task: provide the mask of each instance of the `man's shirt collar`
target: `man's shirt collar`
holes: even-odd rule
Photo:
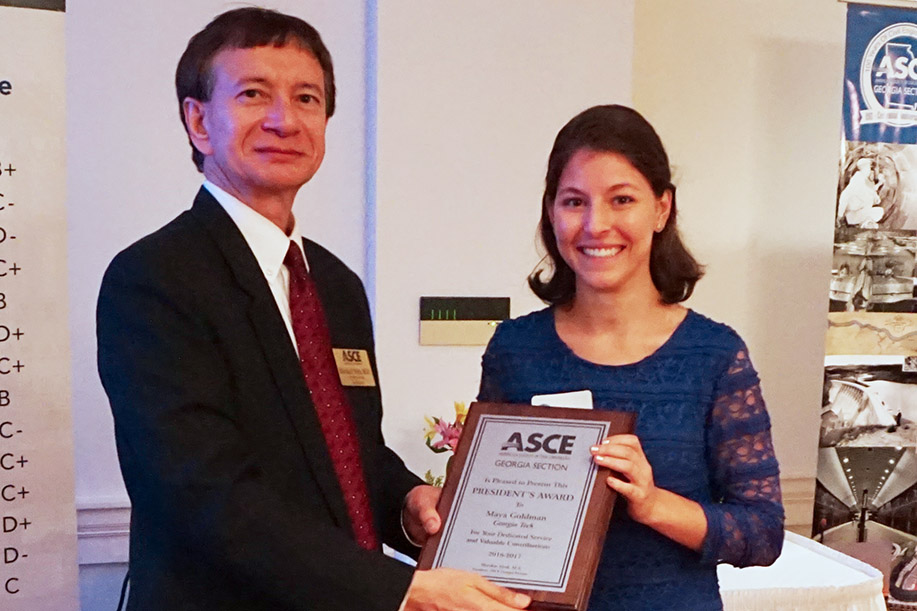
[[[291,239],[302,250],[303,246],[301,233],[294,215],[293,219],[294,223],[290,236],[286,235],[277,225],[213,183],[205,180],[203,185],[225,210],[239,229],[254,255],[265,276],[271,279],[278,274],[288,250]],[[303,251],[303,255],[308,270],[308,262]]]

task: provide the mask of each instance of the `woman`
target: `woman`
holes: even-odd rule
[[[591,390],[595,408],[637,412],[636,434],[611,436],[592,450],[597,463],[623,475],[607,479],[608,486],[620,494],[595,582],[589,609],[722,609],[715,570],[718,561],[740,566],[771,564],[780,553],[783,539],[783,511],[769,422],[756,375],[742,339],[730,328],[681,306],[704,271],[680,241],[676,223],[675,191],[666,153],[653,128],[634,110],[620,106],[598,106],[577,115],[559,133],[549,158],[540,229],[552,273],[534,272],[528,282],[535,293],[552,307],[500,324],[484,355],[479,400],[528,403],[534,395]]]

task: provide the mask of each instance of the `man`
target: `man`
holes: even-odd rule
[[[120,463],[132,504],[129,610],[360,610],[489,609],[503,611],[526,606],[529,600],[471,574],[447,569],[417,572],[379,552],[382,542],[410,552],[405,532],[419,543],[439,528],[436,490],[422,484],[384,444],[380,430],[381,408],[368,307],[359,278],[323,247],[302,238],[291,211],[295,194],[322,165],[326,122],[333,112],[335,91],[331,59],[316,30],[299,19],[262,9],[245,8],[223,13],[190,41],[175,74],[178,99],[196,164],[206,179],[191,209],[118,255],[105,274],[98,304],[98,367],[112,406]],[[345,349],[359,356],[364,368],[347,376],[337,369],[332,349]]]

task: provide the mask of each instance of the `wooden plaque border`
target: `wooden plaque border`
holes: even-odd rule
[[[585,611],[590,596],[595,575],[609,524],[616,495],[604,482],[610,470],[599,467],[592,483],[592,494],[584,517],[578,546],[575,551],[566,589],[562,592],[525,589],[516,589],[531,596],[533,602],[529,608],[536,611]],[[609,435],[634,432],[635,414],[626,412],[533,406],[529,405],[475,402],[471,404],[457,449],[444,485],[443,492],[437,508],[444,524],[452,511],[460,476],[464,469],[476,467],[467,464],[469,452],[481,415],[514,416],[527,416],[540,418],[600,421],[609,423]],[[417,568],[423,570],[431,568],[441,542],[442,530],[430,538],[421,551]]]

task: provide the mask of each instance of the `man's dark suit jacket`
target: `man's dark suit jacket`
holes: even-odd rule
[[[232,219],[204,188],[190,209],[158,231],[127,248],[113,260],[103,279],[97,314],[99,371],[112,407],[120,464],[132,505],[129,610],[237,610],[396,611],[412,577],[412,569],[377,552],[363,550],[353,541],[346,509],[293,344],[258,263]],[[346,388],[360,436],[363,463],[380,538],[397,549],[408,550],[400,525],[400,511],[407,491],[421,483],[383,442],[379,388]],[[305,240],[306,255],[325,310],[334,347],[368,350],[377,381],[369,308],[361,282],[340,260],[317,244]]]

